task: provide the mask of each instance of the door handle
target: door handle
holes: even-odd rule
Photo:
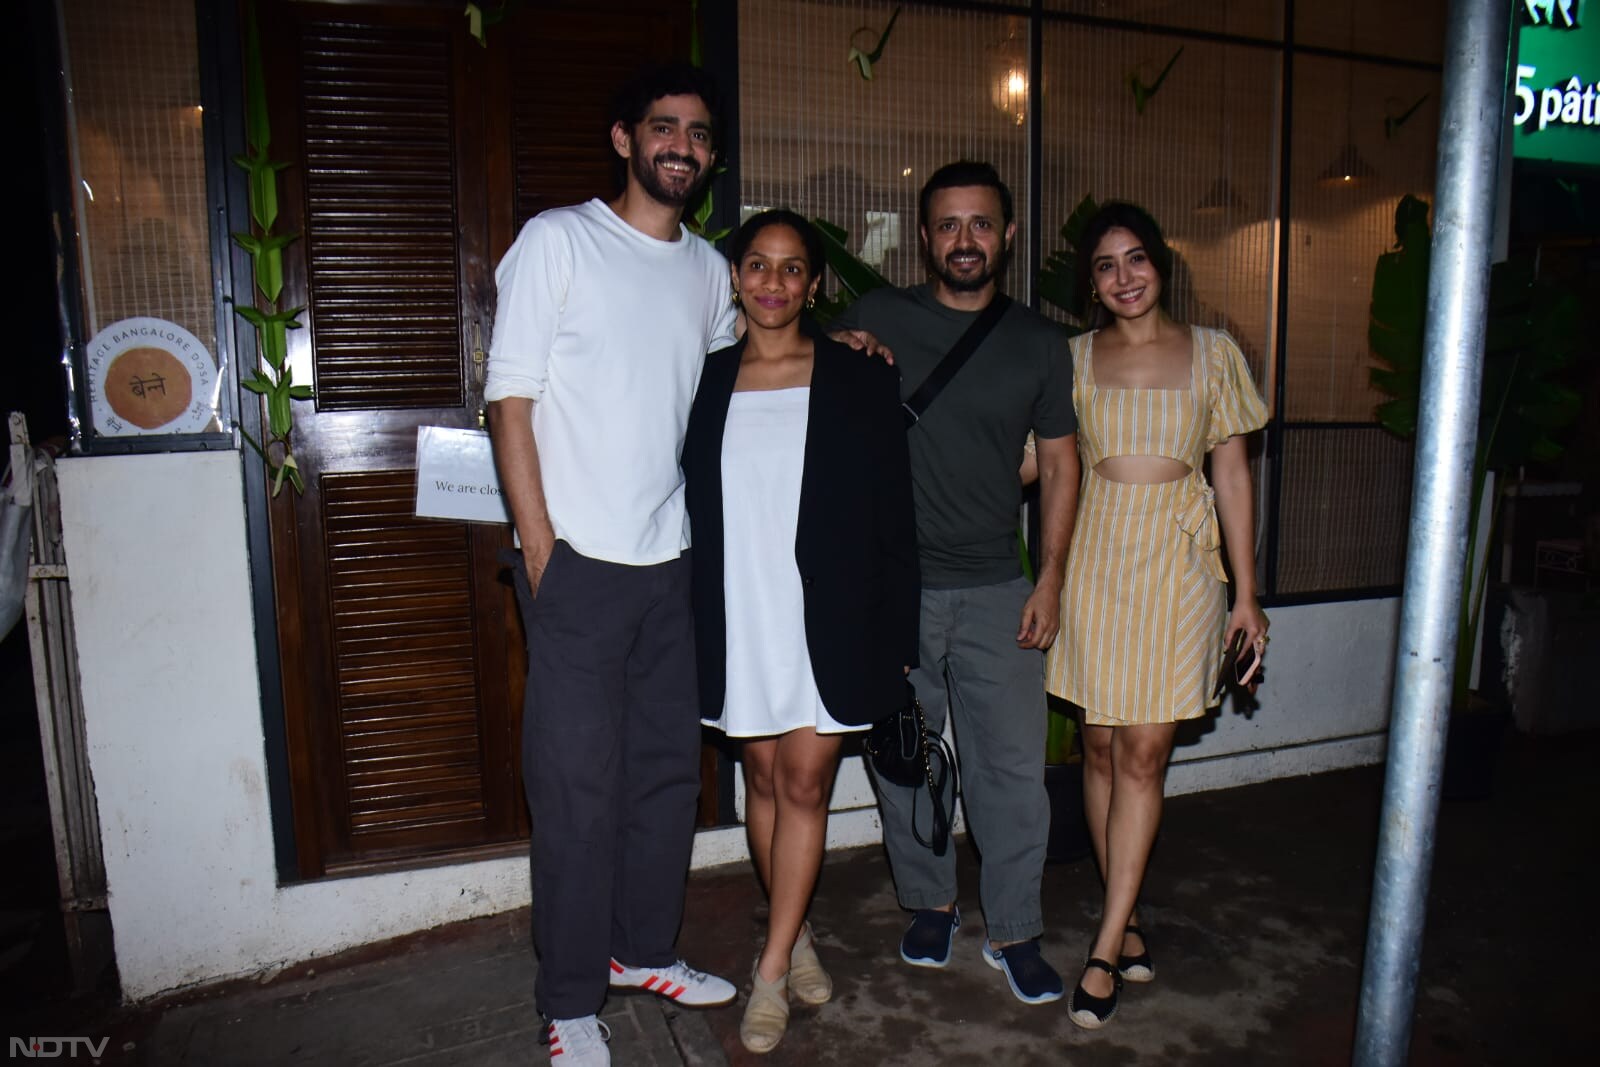
[[[487,415],[486,404],[483,398],[486,375],[486,366],[487,356],[482,345],[482,332],[481,321],[475,321],[473,325],[473,345],[471,357],[478,404],[476,423],[478,429],[482,430],[487,428]]]

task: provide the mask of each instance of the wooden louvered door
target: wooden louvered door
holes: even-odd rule
[[[520,779],[520,711],[525,663],[519,619],[495,556],[511,543],[507,528],[414,518],[415,440],[420,425],[475,426],[483,401],[478,353],[492,334],[494,266],[525,217],[611,189],[611,156],[603,127],[608,98],[623,75],[647,57],[683,54],[688,22],[687,3],[649,4],[633,0],[525,5],[490,31],[487,49],[469,36],[460,0],[381,3],[269,0],[260,5],[275,157],[284,160],[281,227],[302,234],[285,256],[286,303],[307,306],[290,352],[296,379],[314,381],[318,398],[296,409],[295,447],[307,483],[303,497],[284,491],[270,508],[295,842],[303,878],[517,846],[528,832]]]
[[[394,7],[281,2],[262,6],[261,22],[271,92],[274,154],[293,163],[283,172],[285,225],[303,235],[286,256],[286,300],[307,308],[291,342],[296,379],[315,381],[316,401],[296,408],[295,448],[308,483],[302,498],[283,492],[272,504],[274,559],[296,839],[303,876],[515,841],[527,831],[516,774],[520,647],[510,596],[497,579],[496,550],[510,538],[502,528],[414,518],[416,430],[421,424],[472,426],[480,403],[472,352],[492,313],[483,81],[486,64],[456,5]]]

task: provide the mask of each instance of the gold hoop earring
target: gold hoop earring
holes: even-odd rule
[[[1099,302],[1098,292],[1091,286],[1090,291],[1089,289],[1091,302]]]
[[[741,292],[736,288],[732,290],[731,298],[733,305],[737,307],[741,305]]]
[[[804,306],[808,310],[814,309],[816,305],[816,298],[814,293],[807,298]]]

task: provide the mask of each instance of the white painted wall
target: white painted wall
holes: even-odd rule
[[[194,983],[240,975],[461,919],[503,911],[528,903],[528,862],[518,858],[281,887],[277,884],[265,776],[264,744],[245,540],[240,455],[228,452],[64,459],[57,463],[90,757],[100,815],[118,965],[125,996],[137,1000]]]
[[[1205,720],[1207,732],[1175,749],[1167,783],[1168,795],[1222,788],[1276,778],[1381,762],[1384,758],[1395,645],[1399,622],[1399,598],[1269,608],[1271,628],[1266,680],[1256,696],[1261,706],[1245,716],[1227,698],[1220,713]]]
[[[518,907],[528,902],[527,861],[516,858],[286,886],[277,885],[268,805],[261,712],[247,564],[239,454],[228,452],[64,459],[58,464],[89,748],[99,807],[118,960],[125,996],[138,1000],[192,984],[255,972],[432,926]],[[1168,792],[1180,793],[1381,760],[1398,604],[1386,600],[1274,609],[1269,677],[1259,710],[1247,720],[1226,708],[1208,733],[1175,755]],[[872,843],[881,831],[859,759],[841,769],[828,838],[832,848]],[[743,830],[736,828],[699,834],[693,859],[697,867],[746,859]]]

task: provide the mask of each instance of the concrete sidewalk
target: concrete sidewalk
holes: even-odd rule
[[[907,967],[895,955],[903,920],[879,849],[830,855],[811,915],[824,961],[835,977],[836,999],[820,1009],[796,1007],[784,1042],[766,1058],[746,1054],[736,1039],[742,1005],[691,1013],[646,996],[613,997],[606,1010],[614,1064],[740,1064],[1326,1064],[1347,1063],[1351,1047],[1382,769],[1369,768],[1174,799],[1169,805],[1142,908],[1158,975],[1154,984],[1126,987],[1118,1015],[1104,1031],[1086,1034],[1070,1025],[1063,1004],[1026,1007],[978,956],[983,934],[971,848],[962,849],[962,926],[951,967],[939,972]],[[1494,800],[1443,807],[1410,1062],[1417,1064],[1538,1064],[1592,1061],[1600,1028],[1593,1002],[1594,925],[1587,918],[1600,872],[1594,849],[1593,771],[1600,735],[1516,741],[1504,755]],[[102,1062],[165,1064],[540,1064],[527,914],[525,910],[412,937],[85,1025],[113,1040]],[[694,875],[681,945],[687,959],[747,985],[765,908],[753,875],[743,866]],[[1045,954],[1069,976],[1087,948],[1099,885],[1088,861],[1047,870]]]

